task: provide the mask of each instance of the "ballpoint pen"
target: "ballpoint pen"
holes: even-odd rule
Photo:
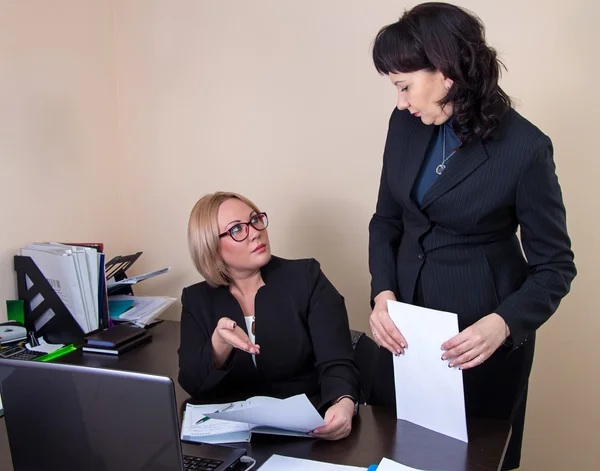
[[[215,413],[219,413],[228,410],[233,407],[233,403],[230,404],[214,412]],[[210,419],[210,417],[203,417],[203,418],[199,420],[194,424],[197,425],[203,423]]]

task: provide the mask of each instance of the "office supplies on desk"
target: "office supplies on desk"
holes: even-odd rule
[[[43,272],[31,256],[14,256],[14,267],[17,274],[17,289],[19,299],[24,301],[24,323],[27,330],[35,332],[37,337],[43,336],[51,343],[72,343],[79,344],[83,342],[83,337],[89,326],[87,318],[81,307],[73,311],[75,304],[82,305],[78,302],[74,303],[67,293],[71,293],[71,288],[67,289],[65,283],[78,283],[73,277],[65,282],[65,274],[60,267],[70,270],[71,276],[75,273],[73,262],[69,257],[42,251],[24,249],[26,254],[31,252],[42,265],[46,263],[51,267],[46,270],[56,270],[57,279],[51,275],[49,271]],[[94,323],[100,325],[100,314]],[[80,291],[73,296],[82,296]]]
[[[384,457],[376,468],[377,471],[424,471],[419,469],[407,466],[396,462]]]
[[[458,334],[458,319],[456,314],[424,308],[394,301],[388,301],[388,311],[392,320],[408,341],[409,346],[402,355],[393,356],[394,379],[395,383],[397,416],[396,417],[468,443],[462,371],[457,368],[448,368],[448,361],[442,361],[441,344]]]
[[[146,343],[152,341],[152,335],[146,331],[143,335],[125,343],[119,345],[115,347],[94,347],[85,345],[82,347],[82,351],[88,353],[94,353],[114,355],[120,355],[138,346]]]
[[[92,347],[98,347],[113,348],[131,341],[143,335],[146,331],[142,328],[135,326],[123,324],[111,328],[85,336],[84,345]]]
[[[130,299],[125,300],[120,300],[108,299],[109,310],[109,314],[111,318],[118,318],[133,306],[134,301]]]
[[[200,469],[197,463],[210,463],[212,471],[226,471],[238,462],[247,450],[209,445],[196,446],[182,445],[178,436],[179,429],[173,381],[166,377],[122,371],[55,363],[0,361],[0,387],[4,404],[6,429],[15,471],[35,469],[72,470],[100,469],[115,470],[167,469],[172,470]],[[195,460],[196,464],[184,465]]]
[[[86,332],[98,329],[100,312],[99,299],[99,284],[101,256],[94,248],[78,245],[67,245],[55,242],[29,244],[26,248],[21,250],[21,255],[31,256],[38,265],[43,261],[45,269],[40,266],[45,276],[54,283],[53,287],[60,295],[64,290],[71,297],[76,291],[80,296],[82,306],[70,306],[65,303],[77,319],[82,319],[85,324],[81,327]],[[76,278],[72,278],[68,272],[61,272],[63,278],[56,280],[45,273],[44,269],[59,270],[58,260],[51,261],[58,257],[67,258],[72,260]],[[72,286],[73,293],[68,292],[69,286],[64,285],[65,280],[74,283],[75,279],[77,283]],[[52,271],[51,273],[56,276],[60,272]],[[48,255],[41,257],[39,251]],[[77,312],[72,311],[77,308],[81,310]],[[64,266],[60,266],[60,270],[64,270]]]
[[[181,435],[181,440],[192,442],[215,444],[246,442],[250,441],[250,433],[248,424],[244,423],[220,420],[207,417],[202,413],[213,412],[219,407],[215,405],[197,406],[188,404],[184,416]]]
[[[5,323],[0,325],[0,344],[4,344],[26,339],[27,337],[27,331],[23,326],[19,326],[15,323]]]
[[[36,339],[36,343],[34,346],[31,341],[24,346],[29,350],[33,351],[45,353],[52,353],[58,350],[64,346],[64,344],[50,344],[45,341],[43,337],[38,338],[40,339]],[[36,338],[30,331],[30,338]]]
[[[24,301],[20,299],[18,300],[6,300],[7,315],[7,320],[12,321],[19,323],[20,325],[24,325],[25,321],[24,322],[25,308]]]
[[[114,257],[106,263],[106,278],[109,279],[114,278],[118,280],[126,278],[125,272],[133,265],[142,254],[144,252],[139,252],[130,255],[118,256]]]
[[[128,322],[133,323],[141,327],[147,326],[155,322],[157,318],[177,299],[172,297],[158,296],[141,296],[115,295],[109,297],[109,302],[114,301],[133,301],[132,307],[122,314],[117,318],[112,319],[116,322]]]
[[[107,281],[107,287],[110,295],[112,290],[117,287],[125,285],[133,285],[139,282],[168,272],[171,267],[167,267],[162,269],[147,273],[123,279],[118,281],[113,278]]]
[[[30,342],[25,344],[25,348],[30,351],[34,352],[49,353],[53,353],[58,350],[64,347],[65,345],[61,343],[56,344],[52,343],[47,343],[42,336],[38,339],[36,339],[36,344],[34,345]],[[31,335],[29,336],[35,338],[35,336]],[[28,333],[31,334],[31,332]]]
[[[144,329],[136,326],[125,324],[121,324],[112,328],[86,336],[82,350],[86,352],[100,353],[118,355],[123,353],[141,344],[151,340],[152,336]]]
[[[366,471],[367,468],[344,465],[340,465],[316,461],[289,457],[278,455],[273,455],[260,467],[260,471],[345,471]]]
[[[48,362],[67,354],[77,350],[77,347],[71,344],[70,345],[66,345],[39,358],[37,361]]]
[[[92,330],[89,324],[88,312],[84,306],[83,294],[79,283],[75,257],[66,255],[61,251],[54,251],[50,252],[30,249],[21,249],[21,256],[30,257],[40,270],[43,275],[58,295],[70,313],[77,322],[84,333],[90,332]],[[35,330],[40,330],[51,318],[51,314],[40,318],[36,321]],[[32,309],[42,302],[42,298],[34,298],[31,302]],[[31,288],[33,283],[27,282],[27,288]]]
[[[92,287],[97,286],[97,300],[98,306],[99,328],[106,328],[112,326],[109,319],[108,312],[105,264],[104,244],[96,242],[89,243],[87,242],[80,242],[74,243],[63,243],[63,245],[72,246],[78,246],[93,250],[95,252],[97,259],[97,283],[92,283]]]
[[[234,405],[235,404],[231,403],[213,412],[217,413],[226,411],[232,408]],[[206,416],[202,418],[195,422],[195,425],[197,425],[207,421],[208,420],[210,420],[210,417],[206,417]]]
[[[324,420],[308,399],[304,393],[285,399],[280,399],[269,397],[254,397],[244,401],[234,402],[230,408],[228,404],[198,405],[187,404],[181,436],[182,440],[212,443],[229,443],[243,441],[250,441],[252,434],[256,433],[303,437],[310,437],[307,433],[325,424]],[[207,421],[203,420],[206,416],[211,419]]]
[[[21,345],[16,344],[14,345],[8,346],[0,349],[0,358],[15,360],[37,360],[46,355],[46,353],[42,352],[29,351]]]

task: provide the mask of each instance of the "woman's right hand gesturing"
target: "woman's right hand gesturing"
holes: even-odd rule
[[[383,291],[374,298],[375,304],[374,308],[370,316],[370,326],[375,340],[378,345],[387,349],[395,355],[402,354],[407,347],[407,343],[401,332],[397,328],[391,319],[388,312],[387,305],[387,300],[391,300],[396,301],[396,297],[392,291]]]
[[[227,360],[234,348],[236,348],[252,354],[260,354],[260,346],[251,342],[247,334],[232,320],[226,317],[222,317],[218,322],[217,326],[214,331],[211,340],[215,365],[219,369]]]

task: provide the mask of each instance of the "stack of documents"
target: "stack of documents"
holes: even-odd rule
[[[324,420],[308,399],[304,393],[285,399],[280,399],[269,397],[254,397],[247,400],[225,404],[201,405],[187,405],[183,423],[181,436],[181,440],[216,444],[223,443],[246,442],[250,441],[252,433],[258,433],[304,437],[310,437],[307,433],[325,424]]]
[[[172,297],[156,296],[141,296],[119,295],[109,296],[109,303],[110,315],[113,321],[129,322],[142,327],[152,324],[176,299]]]
[[[104,255],[89,247],[68,245],[56,243],[31,244],[21,250],[21,255],[31,257],[37,266],[56,292],[79,325],[84,333],[97,330],[104,300],[101,291],[104,275]],[[53,310],[49,310],[36,321],[35,329],[39,330],[55,315]],[[38,306],[43,300],[39,294],[31,302],[31,310]],[[31,281],[27,279],[27,288],[31,288]]]

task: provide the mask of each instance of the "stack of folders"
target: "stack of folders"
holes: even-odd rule
[[[140,327],[145,327],[157,322],[159,317],[176,299],[171,297],[163,296],[132,296],[131,287],[142,281],[169,272],[169,267],[135,276],[117,280],[115,276],[123,277],[128,269],[132,266],[142,253],[142,251],[132,255],[118,256],[107,262],[107,284],[109,317],[116,323],[121,322],[132,323]],[[123,287],[128,294],[117,294],[123,291]]]
[[[85,352],[100,353],[114,355],[118,355],[139,345],[151,340],[153,336],[144,329],[136,326],[124,324],[120,324],[112,328],[86,336],[84,345],[82,349]]]
[[[159,317],[176,299],[172,297],[162,296],[144,296],[122,295],[115,295],[108,298],[109,313],[112,321],[116,323],[123,322],[131,323],[141,327],[145,327],[157,322]]]
[[[104,311],[105,295],[104,255],[96,244],[89,246],[69,245],[57,243],[35,243],[21,249],[21,255],[30,257],[41,271],[79,325],[85,334],[97,330],[100,326],[100,317]],[[55,314],[49,310],[36,321],[35,329],[39,331]],[[44,300],[39,295],[30,302],[32,310]],[[31,282],[27,279],[27,288],[31,288]]]

